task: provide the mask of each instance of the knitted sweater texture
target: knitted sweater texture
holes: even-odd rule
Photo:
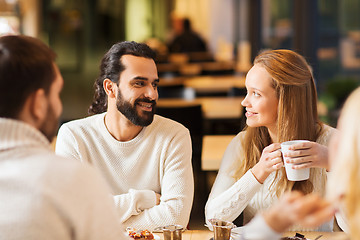
[[[119,213],[120,221],[126,226],[141,229],[150,229],[171,224],[178,224],[186,226],[188,222],[193,199],[193,180],[191,159],[192,151],[189,131],[182,125],[174,121],[155,115],[153,122],[142,130],[136,137],[129,141],[124,142],[116,140],[108,131],[104,122],[105,113],[66,123],[59,130],[56,146],[56,153],[74,158],[91,164],[103,175],[111,189]],[[160,204],[156,205],[156,192],[161,194]],[[126,212],[121,211],[125,208]]]
[[[48,140],[38,130],[23,122],[8,119],[0,118],[0,239],[13,240],[25,239],[30,240],[69,240],[124,239],[124,234],[120,231],[121,225],[117,218],[114,205],[105,182],[90,165],[80,164],[76,161],[57,156],[52,151]]]
[[[245,133],[241,132],[232,140],[224,154],[219,172],[213,186],[205,208],[206,219],[217,218],[228,221],[234,221],[242,212],[244,215],[244,224],[248,223],[257,213],[270,207],[277,199],[276,195],[270,189],[275,177],[275,172],[272,172],[267,178],[263,184],[258,182],[250,170],[237,180],[233,177],[236,164],[236,162],[243,158],[244,153],[241,146],[241,142]],[[326,187],[325,185],[327,176],[325,172],[313,177],[314,192],[324,197]],[[332,231],[333,227],[333,221],[324,224],[317,229],[308,229],[297,225],[292,227],[289,231]],[[331,135],[334,129],[325,125],[322,133],[317,140],[317,143],[327,146]]]

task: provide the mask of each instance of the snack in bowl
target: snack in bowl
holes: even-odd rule
[[[138,239],[154,239],[154,236],[151,231],[147,230],[137,230],[133,228],[128,227],[126,230],[127,230],[128,234],[131,238]]]

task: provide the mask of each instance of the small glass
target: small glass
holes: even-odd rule
[[[165,226],[162,228],[164,236],[164,240],[182,240],[182,233],[184,230],[184,228],[182,226],[178,225],[167,225],[169,226]]]
[[[235,225],[231,222],[225,221],[218,219],[211,219],[208,221],[212,224],[214,233],[214,240],[229,240],[231,235],[231,229],[235,227]]]

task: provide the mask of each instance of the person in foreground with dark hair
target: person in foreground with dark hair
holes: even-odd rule
[[[67,123],[61,126],[58,134],[56,146],[56,153],[73,158],[92,164],[105,178],[111,188],[115,203],[120,212],[119,217],[122,223],[126,226],[138,229],[147,229],[151,230],[157,227],[173,224],[187,226],[193,199],[194,189],[191,160],[192,152],[190,135],[188,129],[174,121],[154,114],[158,94],[157,87],[159,80],[154,59],[155,53],[145,44],[133,42],[120,42],[113,45],[102,59],[99,76],[95,83],[95,94],[94,101],[89,110],[93,116]],[[129,210],[123,214],[124,208]]]
[[[57,240],[124,239],[124,234],[120,231],[122,227],[115,213],[115,208],[104,180],[92,168],[87,165],[55,155],[51,149],[50,142],[55,135],[58,127],[58,119],[62,110],[62,105],[59,97],[63,84],[63,80],[58,68],[55,63],[55,55],[45,44],[34,38],[23,36],[2,36],[0,40],[0,207],[0,239],[15,240],[25,239],[30,240]]]

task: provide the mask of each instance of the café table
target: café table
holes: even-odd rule
[[[236,135],[205,135],[203,138],[202,152],[201,159],[201,169],[204,171],[215,171],[219,170],[219,169],[223,155],[227,147],[231,141],[235,136]]]
[[[194,89],[196,93],[201,94],[227,93],[230,89],[234,87],[241,88],[245,88],[245,77],[243,76],[230,75],[228,76],[201,76],[188,79],[184,82],[184,86],[192,88]]]
[[[193,88],[197,94],[203,94],[201,95],[210,94],[224,94],[228,93],[230,89],[234,87],[241,88],[245,88],[245,77],[242,75],[221,75],[217,76],[202,76],[186,77],[182,77],[160,78],[159,86],[183,85],[189,88]]]
[[[209,120],[214,119],[240,119],[243,114],[243,108],[240,102],[245,98],[241,97],[198,97],[200,98],[189,99],[171,98],[167,98],[159,99],[157,103],[158,106],[169,107],[177,107],[194,105],[199,104],[202,106],[203,115],[205,119]]]
[[[307,239],[312,240],[321,235],[323,235],[318,239],[321,240],[345,240],[349,239],[347,234],[343,232],[297,232],[305,236]],[[212,232],[208,230],[186,230],[182,235],[182,240],[209,240],[212,236],[213,238],[213,232]],[[285,237],[291,237],[295,235],[295,232],[287,232],[282,235]],[[156,233],[156,235],[160,236],[160,240],[164,240],[163,235],[162,233]]]
[[[195,75],[204,74],[234,73],[236,69],[236,65],[234,61],[204,61],[188,62],[188,56],[181,54],[175,54],[171,56],[171,61],[166,63],[157,63],[157,70],[160,75],[173,74],[179,74],[185,76],[189,75],[189,72],[183,70],[192,66],[196,66],[195,72],[190,72],[190,75],[197,74]]]

